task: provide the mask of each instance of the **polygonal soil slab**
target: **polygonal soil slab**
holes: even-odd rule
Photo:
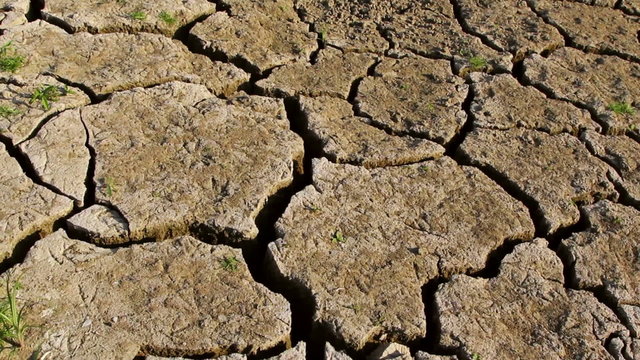
[[[2,167],[0,174],[0,202],[2,206],[0,210],[0,261],[4,260],[12,254],[16,245],[28,236],[38,232],[46,233],[51,231],[54,222],[66,215],[73,209],[73,201],[66,197],[56,194],[42,186],[33,183],[24,173],[17,161],[6,153],[5,148],[0,146],[0,163]]]
[[[609,298],[613,299],[622,312],[631,315],[628,320],[637,337],[640,333],[640,267],[640,234],[637,230],[640,226],[640,210],[607,201],[601,201],[584,209],[589,227],[584,231],[575,234],[561,243],[561,248],[568,258],[571,265],[571,274],[574,285],[581,289],[603,289]],[[632,314],[636,314],[635,320]]]
[[[276,271],[299,287],[313,294],[316,324],[350,347],[359,350],[368,342],[401,340],[405,342],[423,337],[427,328],[420,287],[439,275],[447,276],[454,273],[484,269],[489,254],[508,240],[532,238],[534,229],[526,208],[476,169],[458,166],[450,157],[412,165],[368,170],[362,167],[332,164],[326,159],[314,160],[313,184],[294,196],[287,209],[275,226],[280,239],[269,245],[268,255]]]
[[[637,17],[629,16],[618,10],[606,7],[590,6],[582,3],[552,0],[528,0],[537,13],[550,23],[560,27],[577,46],[585,50],[618,54],[624,57],[640,61],[640,47],[638,41],[638,31],[640,31],[640,21]]]
[[[631,14],[638,15],[640,15],[640,0],[622,0],[621,6],[621,10],[622,9]]]
[[[26,306],[24,313],[28,324],[37,325],[28,331],[28,338],[18,357],[25,358],[39,346],[41,356],[48,353],[48,358],[63,359],[133,359],[136,355],[152,353],[165,356],[209,354],[224,354],[230,350],[253,353],[288,342],[291,319],[289,305],[285,299],[253,281],[239,250],[224,246],[210,246],[187,236],[159,243],[152,243],[114,250],[99,248],[84,242],[72,240],[61,230],[36,243],[23,263],[11,269],[11,280],[19,279],[23,286],[18,295],[20,303]]]
[[[169,83],[154,88],[133,90],[115,94],[107,101],[81,109],[81,117],[89,129],[90,143],[96,154],[95,180],[97,184],[96,201],[114,205],[128,220],[131,239],[161,238],[191,230],[216,240],[240,241],[254,239],[258,231],[254,220],[269,196],[292,182],[294,162],[300,163],[303,156],[303,141],[289,130],[289,124],[282,101],[263,97],[241,96],[228,101],[215,98],[204,86],[182,83]]]
[[[370,117],[373,123],[399,134],[408,134],[427,138],[440,143],[447,143],[461,129],[467,118],[461,106],[467,95],[467,87],[461,78],[452,75],[450,61],[414,58],[386,59],[376,66],[374,76],[364,78],[359,85],[355,100],[357,108],[364,116]]]
[[[488,71],[495,68],[511,69],[510,54],[498,52],[485,46],[475,37],[465,34],[457,22],[451,4],[445,1],[435,2],[415,2],[404,0],[390,2],[385,0],[358,1],[342,0],[299,0],[297,6],[305,21],[313,23],[314,30],[320,34],[324,43],[349,51],[381,53],[390,47],[395,51],[407,50],[432,57],[441,57],[454,58],[456,71],[463,73],[470,71]],[[469,60],[476,56],[486,59],[486,66],[475,67],[471,66]],[[390,41],[392,45],[385,43],[385,38]]]
[[[295,347],[287,350],[283,352],[278,355],[267,358],[264,360],[302,360],[306,359],[306,342],[299,342]],[[235,353],[233,354],[220,356],[215,358],[217,360],[247,360],[247,356],[243,354]],[[167,358],[155,356],[147,356],[144,360],[187,360],[189,359],[171,357],[173,358]],[[214,360],[212,359],[204,359],[207,360]]]
[[[597,156],[606,161],[618,171],[618,173],[612,173],[610,177],[621,188],[623,193],[636,203],[640,205],[640,156],[640,143],[624,136],[609,136],[601,135],[591,131],[583,133],[583,138],[587,143],[591,151]]]
[[[382,1],[356,2],[343,0],[329,0],[325,1],[313,0],[297,0],[296,7],[305,22],[312,23],[314,31],[321,34],[321,40],[324,44],[339,48],[347,52],[367,52],[380,54],[389,48],[389,42],[378,32],[377,21],[391,11],[394,2]]]
[[[514,252],[506,256],[502,262],[498,276],[490,279],[475,278],[457,275],[449,282],[439,286],[435,296],[439,322],[442,332],[440,344],[446,347],[456,348],[468,359],[479,356],[483,359],[555,359],[589,359],[593,360],[613,359],[604,346],[614,337],[629,343],[628,333],[611,310],[597,300],[591,293],[564,289],[562,261],[547,247],[545,240],[537,239],[533,242],[516,246]]]
[[[49,117],[66,109],[78,107],[90,103],[89,97],[77,88],[67,86],[50,76],[36,76],[35,78],[21,79],[14,78],[12,82],[0,84],[0,107],[4,108],[0,121],[0,135],[9,138],[15,145],[25,140]],[[46,90],[49,86],[53,86],[58,95],[56,100],[49,101],[45,107],[39,100],[32,100],[32,96],[39,90]]]
[[[512,55],[506,52],[499,52],[483,44],[478,38],[465,33],[456,19],[452,5],[449,1],[431,1],[427,3],[419,3],[404,0],[396,5],[397,12],[384,18],[380,26],[397,48],[408,50],[431,57],[440,57],[453,58],[455,71],[462,75],[475,71],[490,71],[495,69],[510,70],[512,66]]]
[[[79,109],[66,111],[48,121],[37,133],[35,137],[21,144],[20,148],[27,156],[38,176],[45,182],[55,187],[63,193],[73,198],[82,206],[86,189],[85,182],[89,165],[90,155],[89,150],[85,145],[87,141],[86,130],[80,118]]]
[[[249,80],[249,75],[232,65],[213,62],[204,56],[190,53],[186,47],[177,41],[160,35],[142,33],[138,34],[106,34],[92,35],[88,33],[69,34],[57,27],[42,21],[37,21],[15,28],[0,37],[0,45],[12,40],[17,51],[27,57],[25,66],[17,70],[15,76],[34,77],[42,73],[51,74],[72,83],[82,85],[98,96],[139,86],[149,86],[176,80],[202,84],[216,94],[230,94],[236,91],[238,86]]]
[[[473,124],[478,127],[490,129],[503,130],[521,128],[544,131],[553,134],[567,132],[577,136],[581,130],[588,129],[600,131],[600,126],[592,121],[588,111],[580,109],[565,101],[550,99],[533,87],[520,85],[513,76],[506,74],[491,76],[474,74],[471,88],[473,92],[473,100],[471,104],[471,110],[474,119]]]
[[[535,211],[542,216],[542,230],[549,234],[561,228],[576,224],[581,216],[575,202],[591,202],[595,199],[617,197],[613,184],[609,182],[607,175],[610,169],[606,163],[591,155],[579,140],[568,134],[551,135],[541,132],[522,129],[517,129],[502,131],[477,129],[469,134],[459,149],[461,155],[473,164],[478,166],[515,189],[525,199],[534,203]]]
[[[551,50],[564,45],[564,37],[552,26],[547,24],[530,9],[526,1],[498,0],[487,1],[467,0],[456,0],[461,12],[461,18],[465,25],[475,33],[487,39],[493,45],[503,51],[514,53],[516,59],[522,59],[528,52],[542,52],[546,50]]]
[[[524,75],[526,80],[550,93],[556,98],[562,99],[581,104],[597,114],[598,121],[602,123],[609,134],[619,134],[632,131],[640,135],[640,111],[634,110],[640,106],[640,65],[612,56],[587,54],[579,50],[568,48],[563,48],[554,52],[547,58],[535,54],[524,60]],[[621,110],[628,106],[628,111]]]
[[[310,96],[330,96],[347,99],[354,81],[367,75],[368,68],[375,64],[375,57],[369,54],[343,53],[334,49],[325,49],[320,52],[317,59],[317,63],[298,62],[275,69],[268,78],[259,81],[255,84],[261,92],[269,96],[286,97],[299,95]]]
[[[113,209],[105,206],[96,204],[89,207],[71,217],[66,221],[68,230],[70,235],[84,239],[102,245],[114,244],[120,242],[129,235],[129,225],[126,219],[120,213]]]
[[[196,24],[190,32],[192,38],[206,51],[214,55],[222,54],[234,62],[243,65],[254,73],[260,73],[268,69],[295,61],[306,61],[313,50],[317,48],[316,35],[308,31],[308,26],[299,20],[291,0],[282,0],[250,3],[245,0],[225,1],[230,8],[231,16],[226,12],[219,12]]]
[[[594,6],[601,6],[613,8],[619,0],[567,0],[570,1],[577,2]]]
[[[384,131],[368,124],[369,119],[353,115],[352,105],[345,100],[329,97],[320,97],[314,98],[300,97],[299,101],[306,124],[306,129],[319,144],[325,156],[334,162],[355,164],[367,167],[378,167],[413,163],[432,158],[440,158],[446,150],[441,146],[428,140],[404,136],[389,135]]]
[[[103,33],[120,32],[124,33],[143,32],[161,33],[167,36],[173,36],[177,29],[202,17],[216,12],[215,4],[206,0],[167,0],[151,1],[135,0],[118,1],[88,0],[79,1],[71,0],[57,0],[55,1],[46,1],[41,13],[44,20],[60,26],[73,33],[78,32]]]
[[[4,6],[0,10],[0,30],[2,30],[27,23],[26,13],[28,13],[31,2],[30,0],[9,0],[4,2]]]

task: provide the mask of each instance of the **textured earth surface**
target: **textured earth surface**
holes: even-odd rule
[[[0,12],[0,359],[101,359],[444,360],[539,359],[640,360],[640,0],[262,0],[6,0]]]

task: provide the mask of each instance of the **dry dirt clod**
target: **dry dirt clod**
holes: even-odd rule
[[[629,13],[636,15],[640,15],[640,0],[622,0],[621,4],[621,8]]]
[[[446,356],[434,355],[424,352],[420,351],[416,353],[416,360],[458,360],[460,359],[456,356]]]
[[[624,193],[635,203],[640,204],[640,159],[638,155],[640,152],[640,143],[624,136],[610,136],[602,135],[592,131],[588,131],[583,134],[583,138],[587,143],[591,151],[597,156],[605,160],[619,172],[611,172],[610,178],[622,188]]]
[[[529,53],[534,52],[538,53],[564,46],[564,37],[552,26],[547,24],[532,11],[525,1],[501,0],[456,0],[462,15],[462,20],[473,32],[485,37],[497,48],[514,54],[515,59],[522,59]]]
[[[368,124],[368,118],[358,117],[353,115],[352,105],[345,100],[323,96],[315,98],[300,97],[299,101],[307,124],[307,129],[320,144],[325,155],[334,162],[361,165],[371,168],[413,163],[428,159],[439,158],[444,154],[445,150],[442,146],[427,140],[405,136],[394,136]]]
[[[89,97],[76,87],[70,87],[58,81],[52,76],[41,75],[31,78],[12,77],[8,75],[7,82],[0,84],[0,106],[3,110],[0,119],[0,135],[9,138],[15,145],[24,141],[49,117],[65,110],[82,106],[90,103]],[[53,86],[57,95],[45,105],[38,99],[32,99],[34,92]],[[21,48],[18,53],[23,56],[27,55]]]
[[[252,280],[240,250],[220,245],[212,246],[186,236],[159,243],[149,243],[116,250],[99,248],[84,242],[69,239],[63,231],[59,231],[37,242],[23,263],[11,269],[12,278],[20,279],[24,286],[20,293],[20,302],[26,305],[25,315],[29,324],[39,325],[29,330],[30,341],[19,350],[19,358],[26,358],[39,346],[41,354],[56,359],[131,359],[140,354],[151,353],[167,356],[210,353],[222,355],[232,348],[245,353],[255,353],[289,341],[291,314],[287,301],[280,295],[273,293]],[[224,266],[231,258],[235,260],[233,267]]]
[[[338,351],[328,342],[325,343],[324,354],[324,360],[352,360],[352,358],[343,352],[339,351]]]
[[[268,256],[275,271],[314,295],[316,324],[353,349],[361,349],[367,341],[409,341],[425,336],[426,326],[421,288],[426,282],[440,275],[479,270],[484,267],[490,253],[509,240],[527,240],[532,238],[534,229],[526,208],[476,169],[458,166],[450,157],[411,165],[375,169],[333,164],[325,159],[315,160],[313,168],[313,185],[296,194],[275,227],[281,239],[270,244]]]
[[[607,175],[610,170],[606,163],[591,155],[581,142],[573,136],[566,134],[550,135],[542,132],[522,129],[515,129],[503,131],[476,129],[465,139],[459,150],[461,155],[473,164],[479,166],[516,189],[522,196],[535,202],[535,211],[542,216],[543,231],[548,234],[553,233],[557,230],[578,223],[580,215],[576,202],[589,202],[603,198],[616,198],[617,194],[612,183],[608,179]]]
[[[27,23],[27,19],[26,16],[30,6],[31,0],[9,0],[4,2],[4,6],[0,10],[0,30],[4,30]]]
[[[46,183],[55,187],[65,194],[75,199],[78,204],[82,206],[86,190],[85,181],[90,158],[89,152],[85,145],[87,140],[85,128],[79,117],[79,109],[63,112],[46,123],[38,132],[35,137],[21,144],[20,148],[28,157],[39,177]]]
[[[392,343],[388,344],[382,344],[377,347],[367,358],[369,360],[413,360],[409,347],[396,343]]]
[[[86,238],[95,243],[102,245],[116,244],[127,240],[129,229],[127,221],[117,211],[101,205],[93,205],[75,215],[67,220],[68,231],[78,234],[83,238]]]
[[[81,1],[69,0],[44,1],[44,7],[41,12],[43,19],[53,24],[59,25],[72,32],[109,33],[119,32],[123,33],[144,32],[157,33],[172,37],[179,28],[200,18],[216,12],[215,4],[206,0],[158,0],[154,1],[134,0],[119,1],[111,0],[85,0]]]
[[[103,96],[111,93],[136,87],[150,86],[172,81],[182,81],[204,85],[216,95],[228,95],[236,91],[239,85],[249,80],[249,75],[232,65],[212,61],[205,56],[192,53],[181,43],[161,35],[144,33],[136,34],[102,34],[94,35],[87,33],[69,34],[55,26],[39,20],[11,29],[0,37],[0,45],[10,41],[17,51],[26,56],[25,65],[17,70],[15,74],[2,73],[1,77],[18,76],[28,79],[43,74],[50,74],[71,83],[82,85],[98,96]]]
[[[271,357],[270,357],[265,360],[302,360],[306,359],[306,342],[299,342],[296,346],[281,353],[281,354]],[[214,358],[217,360],[247,360],[247,356],[243,354],[234,353],[236,354],[225,355]],[[147,356],[144,360],[187,360],[189,359],[171,357],[173,358],[168,358],[153,356]],[[204,359],[207,360],[214,360],[214,359]]]
[[[585,4],[595,6],[602,6],[612,8],[617,4],[615,3],[619,1],[617,0],[569,0],[567,1],[571,1]]]
[[[620,11],[606,7],[592,6],[576,2],[551,0],[528,0],[534,9],[547,21],[561,28],[577,46],[589,51],[621,54],[624,57],[640,61],[640,48],[637,35],[640,30],[640,18],[627,15]]]
[[[376,59],[373,55],[368,54],[346,53],[333,49],[326,49],[319,52],[317,63],[312,65],[306,62],[300,62],[280,67],[274,70],[268,78],[259,81],[255,84],[261,92],[269,96],[280,97],[288,97],[301,95],[314,97],[319,96],[328,96],[347,99],[354,81],[367,75],[368,69],[375,63]]]
[[[96,201],[114,205],[128,221],[131,240],[150,238],[162,239],[190,231],[212,241],[236,241],[253,240],[258,232],[254,220],[269,196],[290,184],[293,178],[294,163],[301,164],[304,150],[301,139],[290,130],[282,100],[246,95],[224,100],[214,97],[204,86],[175,82],[148,89],[136,89],[115,94],[109,100],[82,109],[82,118],[90,131],[90,144],[96,152],[96,164],[94,180],[97,185]]]
[[[37,232],[45,234],[52,230],[53,223],[71,212],[73,208],[73,201],[66,197],[56,194],[42,186],[33,183],[24,173],[17,161],[8,155],[4,148],[0,146],[0,164],[2,164],[2,171],[0,171],[0,202],[2,206],[0,210],[0,261],[4,260],[11,256],[16,246],[20,241]]]
[[[207,52],[213,55],[222,54],[240,66],[245,65],[252,73],[260,73],[271,68],[297,61],[308,61],[311,54],[317,47],[316,34],[309,32],[308,26],[299,20],[291,0],[279,0],[264,2],[255,2],[239,1],[227,2],[232,16],[225,12],[218,12],[194,26],[190,33],[192,38]]]
[[[517,80],[507,74],[492,76],[473,74],[474,82],[471,87],[473,94],[473,100],[471,104],[471,111],[474,121],[474,126],[488,129],[505,130],[519,128],[544,131],[553,134],[566,132],[577,136],[581,130],[587,129],[600,131],[600,126],[592,121],[588,111],[580,109],[565,101],[550,99],[534,88],[520,85]]]
[[[563,48],[554,52],[547,58],[535,54],[524,60],[524,76],[526,80],[550,93],[553,97],[581,104],[595,113],[609,135],[623,134],[628,131],[632,131],[640,135],[640,78],[640,65],[612,56],[589,54],[570,48]]]
[[[374,76],[364,78],[359,85],[355,100],[357,108],[364,116],[370,117],[372,122],[399,134],[415,134],[443,144],[450,141],[460,130],[467,118],[462,106],[467,94],[468,89],[462,78],[452,75],[450,61],[434,60],[415,57],[401,59],[386,59],[376,66]]]
[[[597,203],[584,209],[587,219],[588,227],[585,231],[577,233],[562,242],[560,246],[562,251],[566,254],[571,264],[571,281],[580,289],[602,289],[624,315],[635,337],[640,336],[640,234],[637,230],[640,226],[640,212],[633,208],[610,202],[605,200]]]
[[[499,276],[489,279],[474,278],[464,275],[456,275],[447,283],[440,285],[436,293],[436,306],[442,333],[440,345],[458,349],[466,358],[471,359],[475,356],[484,359],[550,359],[554,360],[569,359],[614,359],[604,347],[610,338],[617,338],[628,344],[632,343],[627,331],[619,322],[615,314],[588,292],[565,289],[563,285],[563,267],[561,261],[542,238],[532,242],[518,245],[512,253],[506,256],[501,263]]]

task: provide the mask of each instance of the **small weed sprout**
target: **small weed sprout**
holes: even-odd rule
[[[425,165],[422,165],[418,167],[418,170],[422,172],[425,172],[429,170],[429,167]]]
[[[105,177],[104,180],[104,187],[105,193],[108,197],[112,197],[113,195],[117,190],[115,182],[113,178],[109,177]]]
[[[177,20],[173,15],[166,11],[161,11],[159,15],[159,18],[168,25],[174,25],[177,21]]]
[[[325,46],[326,46],[327,42],[327,33],[326,29],[321,29],[319,33],[320,38],[319,39],[322,45]]]
[[[616,217],[613,219],[613,223],[619,225],[623,223],[623,222],[622,218],[618,217]]]
[[[20,112],[18,109],[2,105],[1,107],[0,105],[0,117],[7,119],[8,119],[13,116],[20,114]]]
[[[609,110],[619,115],[633,115],[635,112],[635,108],[631,105],[627,103],[621,102],[615,102],[610,104],[607,108]]]
[[[372,324],[375,326],[383,326],[383,325],[385,321],[384,317],[380,312],[376,313],[374,319],[373,317]]]
[[[146,20],[147,16],[145,12],[141,11],[135,11],[131,13],[130,12],[129,17],[135,20],[139,20],[141,21]]]
[[[6,297],[0,300],[0,340],[2,344],[0,351],[7,350],[15,351],[24,345],[24,331],[32,326],[27,326],[24,320],[23,313],[24,308],[18,308],[17,299],[17,291],[21,289],[21,284],[18,282],[11,282],[7,276],[6,281]]]
[[[15,72],[24,65],[25,57],[21,55],[16,54],[15,50],[13,47],[11,40],[0,47],[0,70],[6,72]]]
[[[481,356],[479,354],[475,353],[472,356],[472,360],[481,360]]]
[[[334,243],[341,244],[346,242],[347,240],[347,239],[340,230],[336,230],[332,235],[331,239],[332,243]]]
[[[632,124],[629,126],[629,130],[632,131],[638,131],[638,125],[636,124]]]
[[[468,61],[470,65],[470,69],[472,72],[475,71],[481,71],[485,70],[488,66],[488,61],[484,58],[480,56],[472,56],[468,58]]]
[[[321,211],[320,207],[319,207],[315,205],[311,204],[312,205],[306,205],[305,208],[309,211],[313,212],[317,212]]]
[[[64,96],[75,93],[65,85],[63,89],[53,85],[45,84],[35,90],[31,95],[29,102],[30,104],[37,101],[41,104],[44,110],[47,111],[51,108],[51,103],[59,100],[60,96]]]
[[[225,256],[220,262],[223,269],[227,271],[236,271],[238,268],[239,260],[234,256]]]

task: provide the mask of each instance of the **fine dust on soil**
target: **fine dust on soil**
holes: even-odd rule
[[[544,359],[640,360],[640,2],[636,0],[397,0],[82,0],[8,0],[0,10],[0,262],[8,298],[15,293],[25,331],[17,331],[0,316],[0,359],[394,359],[411,360]],[[4,302],[0,314],[12,311]]]

